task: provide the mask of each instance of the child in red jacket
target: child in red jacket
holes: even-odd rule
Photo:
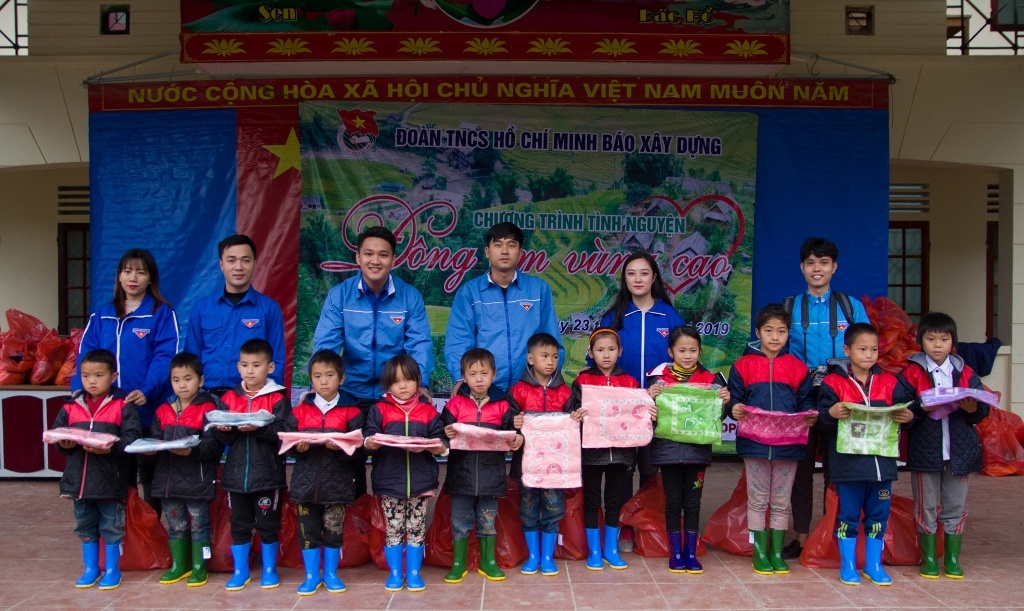
[[[60,482],[60,496],[74,499],[75,532],[81,540],[85,571],[75,584],[76,588],[90,588],[98,583],[101,590],[117,589],[122,577],[119,568],[120,544],[125,532],[125,503],[127,487],[127,463],[124,448],[140,437],[141,431],[139,417],[134,406],[125,402],[125,392],[112,387],[117,376],[115,355],[107,350],[91,350],[81,358],[79,374],[83,390],[75,393],[62,407],[55,420],[53,428],[67,427],[114,435],[120,438],[108,450],[81,445],[73,441],[58,441],[59,451],[67,456],[66,466]],[[101,534],[105,542],[106,568],[102,573],[99,565],[99,541]]]

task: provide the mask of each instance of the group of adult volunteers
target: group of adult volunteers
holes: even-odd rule
[[[147,250],[132,248],[117,263],[112,301],[101,305],[89,318],[79,355],[105,348],[117,356],[118,384],[139,413],[143,435],[147,437],[155,409],[172,393],[167,368],[180,347],[198,356],[203,365],[206,389],[218,397],[241,381],[236,364],[242,343],[255,338],[269,341],[273,355],[269,378],[284,385],[286,351],[281,306],[251,286],[259,251],[248,235],[233,235],[218,243],[219,265],[224,278],[223,290],[196,300],[182,344],[173,307],[161,294],[158,264]],[[380,377],[387,360],[404,354],[414,359],[426,381],[434,367],[430,327],[422,295],[412,286],[391,274],[396,255],[396,238],[390,230],[375,225],[358,235],[355,257],[359,272],[334,287],[326,298],[314,336],[313,354],[325,348],[342,355],[346,369],[339,402],[366,410],[381,397]],[[486,273],[463,284],[455,295],[447,327],[444,359],[449,371],[457,378],[463,354],[474,347],[491,351],[495,360],[494,393],[503,395],[522,375],[527,362],[527,340],[538,332],[561,336],[550,287],[543,281],[516,269],[525,245],[524,233],[513,223],[499,223],[485,232],[483,249],[490,266]],[[655,259],[648,252],[631,253],[622,266],[618,291],[599,325],[618,331],[622,346],[622,369],[645,386],[649,370],[666,360],[670,330],[685,323],[673,306]],[[814,370],[825,370],[829,360],[842,355],[843,329],[854,322],[869,322],[861,303],[831,289],[831,280],[838,266],[838,248],[828,240],[811,237],[800,250],[800,268],[808,286],[805,292],[784,301],[793,318],[789,351]],[[812,489],[818,435],[812,427],[808,451],[799,469],[792,499],[796,540],[786,547],[786,557],[797,557],[808,535],[813,506]],[[160,511],[152,494],[153,458],[139,455],[137,470],[143,498]],[[658,471],[645,447],[640,449],[635,461],[629,456],[627,467],[639,471],[640,484]],[[633,496],[634,477],[631,470],[620,493],[622,500]],[[623,528],[620,551],[632,550],[632,533]],[[356,484],[356,495],[366,492],[365,471]],[[452,394],[469,391],[456,378]],[[82,384],[76,376],[71,388],[78,391]],[[559,348],[559,362],[564,364],[564,348]]]

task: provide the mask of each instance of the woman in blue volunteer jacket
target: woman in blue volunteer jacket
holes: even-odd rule
[[[647,373],[664,362],[669,349],[668,337],[672,329],[686,324],[673,306],[656,261],[649,252],[635,252],[625,259],[620,276],[620,286],[611,306],[601,319],[600,326],[616,330],[619,334],[622,350],[618,363],[627,374],[640,382],[641,388],[647,388]],[[638,450],[636,467],[640,472],[641,485],[659,469],[651,463],[650,446],[644,446]],[[625,527],[620,532],[620,552],[632,552],[632,529]],[[633,496],[633,469],[628,475],[622,498],[626,501]]]
[[[160,293],[158,266],[151,253],[143,249],[129,249],[121,258],[116,269],[113,300],[100,306],[91,316],[82,338],[78,358],[95,349],[107,349],[116,355],[118,375],[115,383],[126,393],[125,402],[136,405],[144,437],[149,435],[149,428],[155,411],[172,393],[169,381],[169,362],[178,350],[178,323],[172,306]],[[139,479],[143,486],[143,497],[152,505],[151,485],[155,463],[151,457],[143,457],[139,462]],[[81,389],[80,377],[72,376],[72,391]]]

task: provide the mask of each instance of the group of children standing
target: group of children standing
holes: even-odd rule
[[[326,349],[313,354],[308,367],[313,390],[293,409],[282,387],[267,378],[274,368],[271,346],[258,338],[242,345],[237,366],[243,382],[217,399],[203,391],[203,367],[196,355],[181,353],[171,361],[169,374],[175,395],[155,412],[153,435],[168,441],[199,434],[199,446],[158,453],[153,495],[163,499],[173,563],[159,582],[201,586],[208,580],[204,561],[210,557],[209,502],[214,498],[217,466],[225,445],[228,449],[220,486],[230,494],[233,571],[225,588],[238,591],[250,582],[249,559],[254,528],[262,544],[261,588],[276,588],[281,491],[286,485],[284,458],[277,432],[363,432],[363,448],[350,455],[332,442],[322,445],[298,443],[287,453],[296,460],[289,487],[296,506],[305,577],[297,592],[308,596],[322,587],[335,594],[347,588],[338,575],[346,508],[354,502],[364,452],[372,456],[372,484],[386,517],[387,591],[421,591],[427,504],[439,484],[436,456],[448,456],[446,487],[452,498],[453,566],[444,581],[458,584],[467,574],[467,540],[475,527],[480,549],[479,574],[492,581],[506,578],[494,559],[498,499],[505,494],[505,454],[498,451],[447,450],[459,422],[491,429],[520,431],[527,413],[565,412],[581,423],[587,414],[582,404],[582,385],[640,387],[617,363],[623,349],[617,331],[600,327],[590,336],[588,354],[592,362],[568,387],[559,372],[559,340],[543,332],[529,338],[526,370],[506,394],[495,390],[495,356],[479,347],[466,352],[460,361],[464,384],[440,413],[420,392],[422,372],[410,356],[389,359],[381,375],[382,397],[367,412],[338,402],[345,373],[342,357]],[[727,386],[719,384],[718,397],[737,421],[747,416],[746,406],[784,413],[813,412],[804,422],[828,433],[851,414],[844,401],[878,407],[913,401],[932,386],[981,387],[978,377],[952,351],[956,343],[956,324],[945,314],[930,314],[921,319],[917,337],[923,348],[897,378],[878,368],[878,333],[868,324],[852,324],[845,332],[846,363],[834,364],[815,395],[806,364],[785,352],[791,315],[777,303],[757,313],[755,341],[732,367]],[[125,513],[124,448],[140,436],[138,415],[113,383],[117,375],[114,355],[98,349],[83,356],[80,371],[83,389],[64,405],[54,424],[114,434],[121,439],[106,451],[63,440],[58,446],[69,458],[60,485],[61,495],[75,499],[76,534],[81,538],[85,570],[75,587],[117,588],[121,580],[117,567]],[[989,406],[968,399],[941,421],[928,418],[917,402],[891,416],[908,430],[915,511],[919,520],[923,578],[939,576],[935,547],[936,519],[943,521],[946,537],[944,573],[953,579],[964,576],[958,562],[968,475],[981,467],[980,443],[973,426],[987,415]],[[859,584],[854,549],[862,512],[867,541],[866,576],[876,584],[892,584],[881,565],[882,543],[896,467],[895,458],[837,453],[834,435],[829,445],[831,475],[840,499],[838,529],[842,583]],[[780,553],[790,517],[790,492],[803,445],[770,446],[739,436],[736,451],[743,459],[747,477],[748,527],[754,537],[753,568],[759,575],[790,572]],[[654,438],[651,449],[653,463],[661,467],[672,573],[702,573],[696,554],[704,473],[712,458],[711,446]],[[623,484],[635,461],[635,450],[583,449],[582,466],[588,569],[626,569],[617,547]],[[565,513],[564,490],[520,487],[520,516],[529,556],[521,568],[523,574],[556,575],[555,550],[559,523]],[[716,376],[700,365],[701,339],[695,328],[683,326],[671,330],[667,361],[648,372],[647,388],[653,398],[675,383],[716,384]],[[273,413],[273,421],[263,426],[204,427],[207,413],[214,410]],[[379,443],[378,434],[440,440],[427,451],[412,451]],[[511,476],[520,479],[524,438],[516,434]],[[106,543],[106,571],[99,568],[99,537]],[[603,501],[604,532],[597,517]]]

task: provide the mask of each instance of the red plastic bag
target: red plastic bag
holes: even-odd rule
[[[46,336],[48,329],[44,323],[39,319],[13,308],[6,311],[6,317],[8,324],[8,334],[19,338],[34,345]]]
[[[994,407],[985,419],[976,425],[983,449],[983,474],[993,476],[1024,475],[1024,450],[1018,436],[1024,435],[1024,421],[1016,414]]]
[[[21,339],[16,336],[12,333],[8,333],[0,347],[0,369],[10,373],[23,373],[28,374],[31,370],[35,362],[34,344],[30,346],[27,340]]]
[[[744,469],[733,492],[728,500],[714,512],[709,521],[702,537],[703,542],[736,555],[751,556],[753,547],[749,540],[749,531],[747,521],[747,487]]]
[[[76,364],[82,337],[84,333],[84,329],[73,329],[70,334],[64,361],[55,378],[54,384],[60,386],[69,386],[72,378],[76,375]]]
[[[498,513],[495,522],[496,535],[495,542],[495,554],[497,565],[503,569],[511,569],[523,562],[528,556],[518,514],[518,487],[514,479],[506,478],[506,496],[499,499]],[[435,502],[433,518],[426,536],[426,554],[424,562],[428,565],[449,568],[453,565],[453,539],[451,523],[451,497],[447,492],[446,488],[442,488]],[[477,566],[479,559],[479,547],[475,532],[469,534],[467,549],[467,566]]]
[[[879,333],[879,355],[878,364],[886,371],[894,375],[899,373],[905,367],[908,356],[921,350],[916,340],[917,328],[906,313],[894,302],[882,296],[872,300],[864,295],[861,300],[871,323]]]
[[[636,495],[624,504],[620,514],[620,526],[628,526],[634,528],[634,534],[635,553],[646,558],[668,558],[670,549],[665,522],[665,497],[661,474],[659,473],[645,482]],[[702,540],[699,540],[696,555],[705,556],[707,552]]]
[[[370,528],[368,513],[373,500],[372,495],[364,494],[346,509],[346,515],[343,530],[344,539],[339,567],[354,567],[361,566],[371,560],[371,555],[368,540]]]
[[[129,487],[126,503],[126,514],[125,535],[122,541],[122,551],[118,568],[123,571],[144,571],[156,569],[168,569],[171,565],[171,558],[168,542],[168,535],[156,511],[141,498],[134,487]],[[100,546],[100,564],[105,567],[105,545]]]
[[[217,495],[210,505],[211,537],[211,558],[207,562],[208,570],[216,572],[232,572],[234,567],[232,554],[230,549],[233,543],[230,526],[230,510],[228,493],[217,486]],[[222,475],[218,473],[218,481]]]
[[[882,563],[894,566],[915,566],[920,564],[921,558],[912,499],[892,494],[890,514],[884,539]],[[826,494],[826,513],[809,536],[801,554],[800,561],[803,566],[813,568],[839,569],[840,565],[838,544],[834,534],[838,511],[838,496],[831,485]],[[863,568],[865,555],[864,546],[865,537],[862,524],[858,532],[857,555],[857,566]],[[937,547],[937,554],[941,556],[943,552],[943,539],[940,525]]]
[[[3,370],[2,366],[0,366],[0,386],[25,384],[28,382],[29,374],[28,372],[10,372]]]
[[[30,380],[31,384],[42,385],[51,384],[64,363],[68,347],[68,341],[59,337],[55,331],[51,331],[48,335],[37,344],[35,354],[35,363],[31,371]]]
[[[589,550],[586,539],[586,533],[583,518],[583,494],[582,487],[564,490],[565,508],[565,515],[559,523],[558,538],[554,555],[555,559],[572,560],[582,560],[587,557]]]
[[[302,557],[301,546],[298,540],[298,520],[296,504],[292,502],[287,490],[281,490],[280,508],[281,524],[279,532],[279,547],[277,563],[281,566],[292,568],[304,568]],[[255,542],[259,538],[257,533],[254,537],[254,548],[256,547]]]

